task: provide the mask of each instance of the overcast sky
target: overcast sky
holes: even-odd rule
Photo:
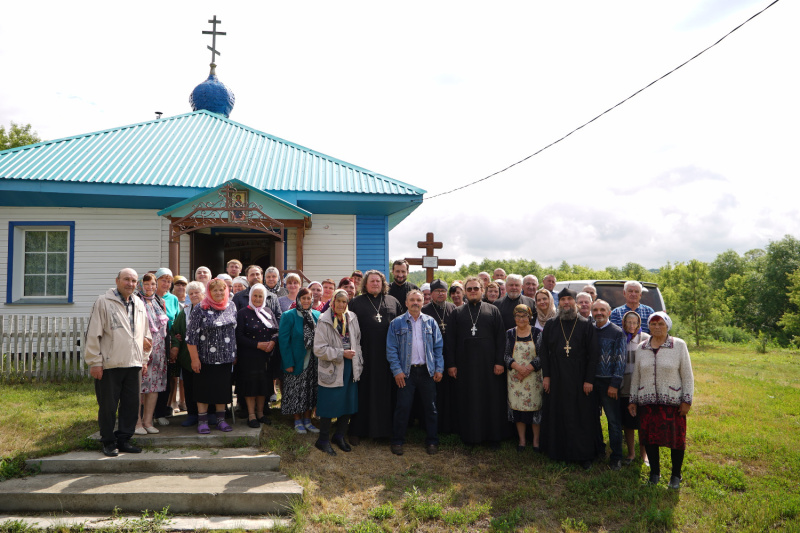
[[[31,123],[43,139],[53,139],[150,120],[158,110],[169,116],[189,112],[188,95],[208,74],[210,37],[201,34],[214,14],[222,20],[217,75],[237,96],[230,119],[427,190],[425,203],[391,232],[391,258],[422,255],[415,245],[430,230],[445,246],[439,256],[467,262],[484,258],[534,259],[547,266],[563,261],[597,267],[637,262],[649,268],[694,258],[708,261],[729,247],[741,253],[798,232],[798,131],[800,83],[798,68],[800,1],[782,0],[695,61],[557,145],[509,171],[467,189],[436,198],[426,198],[486,176],[538,150],[638,90],[714,42],[771,2],[762,0],[528,2],[224,2],[18,2],[5,6],[0,21],[0,124]]]

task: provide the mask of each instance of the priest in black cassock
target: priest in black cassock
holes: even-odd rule
[[[542,363],[544,397],[541,430],[541,449],[553,460],[579,462],[585,469],[589,469],[593,461],[600,451],[597,446],[596,432],[599,421],[596,395],[591,394],[599,357],[599,348],[593,325],[577,313],[575,301],[576,292],[565,288],[558,294],[559,300],[558,315],[547,321],[541,335],[539,353]]]
[[[445,366],[449,374],[455,381],[455,416],[458,433],[465,444],[489,443],[494,448],[506,435],[508,430],[507,413],[506,378],[504,371],[505,330],[499,310],[493,305],[482,301],[483,291],[480,279],[471,275],[464,282],[468,302],[454,310],[446,323],[445,342]]]
[[[447,340],[446,335],[446,323],[450,315],[457,307],[452,303],[447,301],[448,289],[447,283],[440,279],[436,279],[431,284],[431,302],[422,308],[421,312],[434,318],[442,333],[445,348],[442,352],[446,353]],[[454,388],[454,380],[445,372],[444,376],[436,385],[436,401],[438,414],[439,434],[451,433],[456,430],[453,418]]]
[[[377,438],[390,438],[392,434],[392,419],[395,406],[396,386],[386,355],[387,332],[391,321],[403,314],[400,303],[393,297],[387,293],[389,287],[382,272],[370,269],[365,275],[362,282],[360,295],[352,299],[349,304],[349,310],[356,314],[361,334],[361,347],[363,358],[363,370],[358,385],[358,413],[351,419],[349,443],[356,444],[364,437]]]
[[[506,293],[503,297],[499,298],[492,303],[499,309],[504,323],[504,327],[506,331],[515,327],[514,310],[517,305],[526,305],[530,308],[531,312],[535,312],[536,308],[534,299],[527,297],[522,294],[523,284],[521,275],[516,274],[511,274],[507,276],[505,285]]]
[[[407,281],[409,266],[404,259],[394,260],[392,267],[392,273],[393,281],[390,286],[388,294],[394,297],[400,304],[404,314],[407,310],[405,302],[408,294],[411,290],[420,290],[416,285]]]

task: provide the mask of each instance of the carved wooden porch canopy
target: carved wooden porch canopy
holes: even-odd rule
[[[203,228],[223,227],[246,228],[269,234],[282,242],[284,233],[284,224],[263,212],[263,206],[252,202],[245,202],[237,199],[237,193],[242,194],[229,182],[217,190],[220,199],[214,202],[201,202],[193,206],[192,211],[182,218],[174,219],[170,226],[170,241],[177,241],[181,235]]]

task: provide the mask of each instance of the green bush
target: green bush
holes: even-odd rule
[[[714,335],[718,341],[734,344],[745,344],[753,342],[755,338],[751,332],[739,327],[731,326],[721,326],[714,333]]]

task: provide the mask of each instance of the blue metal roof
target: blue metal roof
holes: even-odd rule
[[[245,126],[219,115],[203,110],[190,113],[36,144],[0,152],[0,179],[79,183],[205,188],[216,187],[231,179],[236,179],[254,188],[266,191],[283,191],[415,196],[418,202],[426,191]]]

